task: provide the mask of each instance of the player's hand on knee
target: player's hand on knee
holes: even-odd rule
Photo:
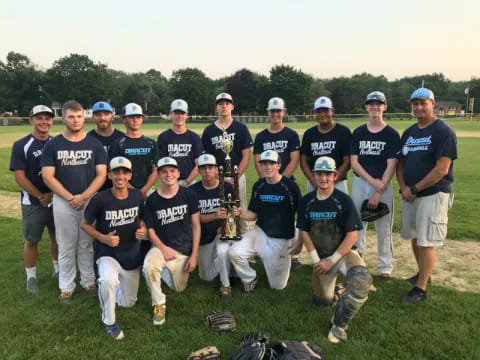
[[[334,264],[330,259],[324,259],[314,264],[315,271],[318,273],[323,274],[327,273],[333,268]]]
[[[174,260],[177,258],[176,251],[171,248],[167,246],[164,246],[161,250],[164,257],[165,261],[169,261]]]
[[[111,232],[107,234],[106,234],[103,242],[108,245],[112,247],[114,247],[118,246],[119,242],[120,239],[118,235],[116,235],[116,230],[115,230]]]
[[[190,256],[185,264],[184,269],[184,271],[190,273],[194,271],[197,265],[197,260],[195,256]]]

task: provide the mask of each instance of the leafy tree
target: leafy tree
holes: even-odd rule
[[[235,112],[239,114],[248,114],[255,113],[257,109],[257,101],[258,91],[256,79],[254,73],[245,68],[238,71],[226,80],[226,91],[233,96],[235,103]]]
[[[213,113],[214,109],[214,96],[212,85],[212,81],[200,70],[196,68],[186,68],[174,71],[169,82],[170,92],[172,99],[181,98],[187,101],[189,105],[189,110],[190,114],[204,115]]]

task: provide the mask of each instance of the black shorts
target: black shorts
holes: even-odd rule
[[[53,211],[52,207],[44,207],[40,205],[22,205],[22,212],[23,232],[25,241],[32,243],[37,243],[41,240],[43,232],[46,226],[50,235],[55,234],[55,229],[53,215]]]

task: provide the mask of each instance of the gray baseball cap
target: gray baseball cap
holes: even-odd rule
[[[119,168],[124,168],[131,171],[132,169],[132,165],[129,159],[128,159],[124,157],[119,156],[112,158],[112,159],[109,164],[109,168],[111,172],[112,171]]]
[[[55,115],[55,114],[53,110],[47,106],[43,105],[35,105],[30,112],[30,117],[32,117],[38,114],[42,113],[46,113],[52,116],[53,118]]]
[[[159,169],[165,166],[172,166],[178,168],[178,164],[176,160],[170,157],[162,157],[157,163],[157,168]]]

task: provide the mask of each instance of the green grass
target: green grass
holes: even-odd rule
[[[70,305],[60,304],[56,298],[59,290],[50,278],[52,265],[47,255],[49,246],[45,238],[41,243],[39,266],[40,295],[35,296],[26,293],[22,262],[21,221],[2,217],[0,223],[0,284],[3,291],[0,301],[0,359],[185,359],[192,350],[208,345],[217,345],[225,359],[235,348],[244,334],[253,331],[267,332],[274,340],[287,339],[305,340],[321,345],[327,353],[327,359],[476,359],[480,357],[478,337],[479,319],[478,294],[460,292],[436,286],[431,287],[429,301],[417,306],[401,305],[399,299],[409,288],[407,283],[398,279],[389,283],[377,282],[378,291],[370,294],[368,302],[348,329],[349,344],[331,345],[326,338],[330,325],[331,311],[320,312],[311,306],[310,267],[305,266],[292,274],[287,288],[283,291],[269,290],[261,264],[257,264],[260,280],[257,291],[247,296],[242,294],[238,281],[233,283],[234,298],[227,302],[221,302],[217,296],[217,282],[204,283],[194,273],[184,293],[175,293],[167,289],[167,320],[165,326],[153,327],[151,320],[150,297],[142,280],[137,305],[132,309],[117,308],[117,319],[127,336],[123,342],[115,342],[108,337],[101,324],[98,300],[87,296],[79,289]],[[233,312],[239,328],[235,333],[218,334],[207,329],[202,322],[202,315],[213,310],[228,310]]]

